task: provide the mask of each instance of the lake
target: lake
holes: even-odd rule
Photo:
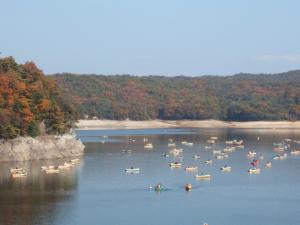
[[[26,225],[30,224],[57,225],[73,225],[77,224],[90,225],[200,225],[206,223],[213,225],[300,225],[300,156],[289,155],[290,149],[285,151],[289,154],[285,160],[273,160],[272,157],[278,153],[272,152],[274,142],[279,143],[285,138],[296,140],[300,139],[299,131],[291,130],[221,129],[145,129],[137,130],[77,131],[77,137],[83,141],[86,147],[84,156],[75,167],[57,174],[45,174],[40,170],[41,165],[46,165],[62,163],[66,160],[50,160],[0,164],[0,225]],[[224,149],[226,140],[243,139],[245,148],[236,150],[226,159],[218,160],[214,158],[211,149],[204,149],[210,136],[218,136],[218,141],[213,149]],[[255,158],[264,157],[260,162],[261,174],[250,174],[246,171],[251,168],[251,159],[246,156],[249,150],[258,152]],[[163,157],[163,153],[168,153],[171,148],[167,145],[171,137],[177,143],[177,147],[183,149],[183,158]],[[211,180],[194,180],[195,173],[188,173],[183,169],[189,165],[198,166],[198,173],[202,172],[211,174]],[[11,179],[9,172],[9,168],[17,166],[25,167],[29,176],[25,178]],[[140,168],[140,173],[134,174],[126,174],[124,170],[132,166]],[[157,192],[149,187],[161,182],[165,191]],[[183,167],[178,169],[170,169],[169,164],[176,161],[182,162]],[[144,137],[154,144],[154,149],[144,149]],[[228,174],[219,170],[226,164],[233,168]],[[184,191],[185,183],[190,183],[194,186],[190,192]],[[194,142],[193,146],[182,145],[181,141]],[[264,163],[272,161],[272,168],[265,168]],[[291,143],[291,149],[300,148],[297,143]],[[208,165],[203,162],[209,159],[213,159],[212,165]],[[192,157],[197,153],[202,157],[196,160]],[[121,150],[132,150],[130,154]]]

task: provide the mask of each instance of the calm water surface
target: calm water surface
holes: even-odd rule
[[[285,138],[290,138],[300,140],[300,134],[295,131],[258,130],[242,129],[149,129],[143,130],[78,131],[77,135],[85,144],[86,148],[84,156],[76,167],[58,174],[50,174],[46,175],[41,172],[40,166],[61,163],[65,160],[43,161],[34,161],[23,163],[0,163],[0,224],[7,225],[49,224],[66,225],[82,224],[87,225],[197,225],[206,222],[210,225],[300,225],[300,157],[288,155],[288,159],[277,161],[272,161],[273,167],[269,169],[264,168],[263,163],[271,161],[274,154],[272,150],[273,142],[278,142]],[[228,159],[220,160],[214,160],[212,165],[207,165],[203,162],[212,157],[212,150],[205,150],[206,140],[211,136],[218,136],[219,140],[216,146],[221,149],[225,146],[223,141],[231,139],[244,139],[246,148],[232,153]],[[180,148],[184,149],[182,169],[170,169],[168,163],[180,160],[171,156],[167,158],[162,156],[170,149],[167,145],[169,138],[173,138]],[[250,150],[255,150],[259,156],[263,155],[265,159],[261,162],[261,175],[250,175],[246,172],[250,167],[250,160],[245,155]],[[197,165],[200,172],[210,173],[212,177],[211,181],[198,181],[193,178],[194,173],[186,173],[183,167],[189,165]],[[14,166],[20,166],[27,169],[28,177],[20,179],[11,179],[8,170]],[[140,167],[142,171],[138,174],[125,174],[124,169],[130,166]],[[162,183],[167,190],[159,193],[147,188],[158,183]],[[146,136],[154,145],[154,150],[145,150],[143,140]],[[232,173],[221,173],[220,167],[226,164],[232,166]],[[186,183],[192,183],[194,189],[190,192],[186,192],[183,187]],[[194,142],[194,147],[182,146],[180,141]],[[123,149],[132,149],[131,155],[122,153]],[[201,154],[201,159],[197,160],[193,159],[193,154]],[[295,144],[292,148],[300,148]]]

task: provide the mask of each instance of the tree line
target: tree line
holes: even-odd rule
[[[300,116],[300,71],[291,71],[286,73],[276,74],[239,74],[231,76],[212,76],[190,77],[181,76],[175,77],[153,76],[141,76],[119,75],[106,76],[102,75],[80,75],[67,73],[51,75],[51,79],[55,80],[58,85],[63,90],[63,97],[74,104],[79,113],[81,118],[87,117],[96,117],[100,119],[107,119],[122,120],[128,118],[132,120],[164,119],[168,120],[191,119],[215,119],[231,121],[279,120],[298,120]]]

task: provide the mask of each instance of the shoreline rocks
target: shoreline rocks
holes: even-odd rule
[[[14,139],[3,141],[0,142],[0,162],[19,161],[46,159],[64,158],[71,157],[77,157],[83,155],[85,147],[80,140],[76,140],[75,136],[70,134],[67,134],[59,136],[50,135],[40,136],[36,138],[28,137],[18,137]]]

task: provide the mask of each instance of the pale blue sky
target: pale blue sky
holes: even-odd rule
[[[300,0],[293,0],[155,0],[26,0],[0,0],[0,50],[3,56],[12,55],[20,62],[34,60],[45,73],[66,72],[85,73],[149,75],[147,74],[175,75],[232,74],[240,72],[279,72],[300,68]]]

